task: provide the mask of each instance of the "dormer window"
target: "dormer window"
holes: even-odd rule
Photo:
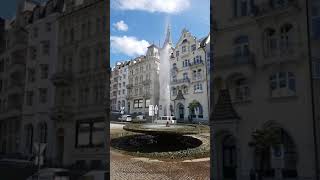
[[[184,46],[186,45],[182,46],[182,52],[185,53],[186,51],[186,46]]]

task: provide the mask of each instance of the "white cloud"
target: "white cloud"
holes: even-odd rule
[[[128,25],[126,23],[125,24],[123,20],[122,20],[118,22],[113,24],[116,28],[117,30],[122,31],[127,31],[128,29]]]
[[[161,12],[171,14],[178,13],[187,9],[190,7],[190,0],[115,0],[115,6],[123,10],[139,10],[151,12]]]
[[[148,45],[149,46],[150,46],[149,42],[145,40],[139,40],[135,37],[129,36],[121,36],[123,37],[115,36],[110,36],[111,46],[111,50],[115,53],[122,53],[132,57],[135,56],[143,55],[146,53]]]

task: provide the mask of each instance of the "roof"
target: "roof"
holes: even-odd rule
[[[214,107],[214,111],[213,116],[214,121],[225,120],[240,119],[231,102],[230,94],[228,89],[224,89],[226,90],[220,90],[217,103]]]
[[[150,48],[154,47],[158,49],[158,48],[155,44],[151,44],[148,48]]]

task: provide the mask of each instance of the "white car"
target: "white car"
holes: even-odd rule
[[[119,119],[122,121],[127,121],[128,122],[132,121],[132,116],[130,115],[122,115]]]
[[[157,120],[154,121],[157,123],[162,124],[166,124],[168,122],[172,124],[176,124],[177,122],[176,117],[174,116],[162,116]]]

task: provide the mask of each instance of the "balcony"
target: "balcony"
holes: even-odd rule
[[[54,85],[58,86],[61,85],[61,86],[70,85],[72,81],[72,73],[70,72],[58,72],[60,73],[56,73],[52,76],[51,80],[53,81]]]
[[[60,121],[70,121],[71,117],[72,119],[73,114],[73,110],[71,106],[65,105],[55,105],[52,109],[51,107],[50,116],[53,120]]]
[[[253,53],[249,53],[248,55],[244,56],[240,56],[228,55],[220,57],[217,57],[214,62],[214,68],[217,69],[223,69],[236,67],[241,66],[255,66],[255,57]]]
[[[203,66],[204,64],[205,63],[201,60],[200,62],[195,62],[189,63],[190,68],[196,68],[200,66]]]
[[[130,84],[126,85],[126,88],[129,89],[133,87],[133,84]]]
[[[290,43],[285,47],[275,48],[266,52],[265,53],[264,57],[263,66],[265,66],[271,64],[276,64],[290,62],[296,62],[304,58],[305,54],[303,52],[302,44],[296,43]]]
[[[182,78],[184,79],[179,79],[173,80],[171,81],[171,85],[174,85],[186,83],[190,83],[190,79],[188,78]]]
[[[143,80],[143,85],[150,85],[151,84],[151,80],[145,80],[144,82]]]
[[[288,12],[293,11],[293,12],[300,9],[299,5],[297,0],[290,1],[288,0],[283,0],[281,4],[281,1],[278,2],[280,3],[272,4],[270,2],[264,3],[262,3],[255,5],[253,12],[253,14],[256,18],[260,18],[277,15]]]

